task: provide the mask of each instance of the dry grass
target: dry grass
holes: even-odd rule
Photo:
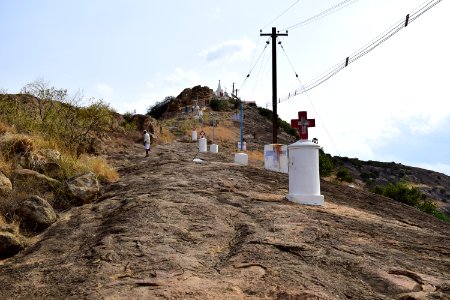
[[[0,122],[0,135],[2,135],[6,133],[16,133],[16,131],[15,127],[10,126],[2,122]]]
[[[264,153],[260,151],[256,150],[254,151],[247,151],[248,156],[249,160],[260,162],[264,162]]]
[[[13,162],[5,158],[5,157],[1,152],[0,155],[0,171],[7,176],[9,176],[12,172],[14,168],[14,166]]]
[[[31,136],[32,139],[36,149],[52,149],[57,151],[61,153],[60,148],[57,142],[51,139],[45,138],[41,137],[43,136],[36,135]]]
[[[91,171],[95,173],[99,179],[111,182],[117,180],[119,176],[116,170],[107,163],[106,158],[84,155],[77,159],[72,155],[59,150],[56,142],[49,139],[45,139],[40,136],[35,135],[31,136],[22,134],[15,134],[8,132],[1,136],[0,137],[0,171],[7,175],[11,173],[14,167],[14,160],[17,154],[24,155],[24,154],[28,155],[39,149],[50,149],[55,150],[61,153],[61,159],[59,162],[65,173],[69,177],[84,172]]]
[[[238,131],[236,128],[232,128],[220,126],[218,126],[214,128],[214,141],[235,143],[237,141],[238,137]],[[212,140],[212,127],[205,127],[203,130],[207,136],[208,140]]]
[[[78,160],[72,156],[68,155],[62,155],[61,160],[61,164],[65,172],[68,177],[82,173],[91,171],[95,173],[99,179],[105,181],[112,182],[116,181],[119,177],[118,172],[112,166],[108,164],[105,158],[97,156],[82,155]]]
[[[163,128],[162,131],[161,135],[156,138],[155,140],[156,144],[172,144],[175,139],[175,137],[167,128]]]
[[[35,149],[35,145],[32,139],[28,135],[20,134],[15,134],[7,133],[0,138],[0,149],[2,154],[8,159],[13,158],[16,154],[25,153],[31,153]]]

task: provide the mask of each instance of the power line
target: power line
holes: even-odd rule
[[[267,70],[267,67],[271,57],[271,55],[265,55],[271,53],[269,52],[265,52],[265,54],[261,61],[260,67],[258,72],[255,78],[256,78],[256,80],[252,91],[249,98],[251,99],[256,91],[257,90],[262,86],[266,79],[265,75]]]
[[[293,7],[301,1],[299,0],[297,0],[292,4],[280,14],[275,18],[262,27],[260,28],[263,29],[269,25],[271,25],[272,24],[282,16]]]
[[[336,146],[326,126],[324,121],[323,121],[314,105],[312,100],[307,92],[305,92],[306,95],[312,107],[320,122],[321,122],[326,133],[338,155],[341,156],[339,151]],[[280,40],[278,43],[281,47],[295,75],[301,86],[303,86],[303,84],[298,75],[287,53],[282,44]]]
[[[443,0],[432,0],[425,2],[410,14],[400,21],[397,22],[392,26],[366,45],[351,55],[345,58],[345,60],[337,64],[311,81],[292,92],[283,98],[279,98],[279,103],[283,102],[291,98],[306,92],[316,87],[329,79],[335,75],[350,64],[367,54],[383,43],[397,33],[437,4]]]
[[[325,10],[320,13],[298,23],[288,27],[282,30],[292,30],[297,28],[301,26],[303,26],[315,21],[332,14],[356,2],[360,0],[345,0]]]
[[[268,44],[269,46],[269,40],[271,39],[268,39],[262,51],[259,56],[254,65],[250,67],[250,70],[244,80],[239,89],[240,91],[244,85],[245,84],[247,80],[250,76],[253,70],[259,61],[261,57],[267,48]]]

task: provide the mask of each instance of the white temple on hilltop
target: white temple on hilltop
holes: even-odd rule
[[[216,91],[216,96],[220,98],[223,97],[224,97],[224,92],[221,86],[220,81],[219,79],[219,83]]]

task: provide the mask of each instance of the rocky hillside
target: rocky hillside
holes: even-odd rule
[[[246,167],[234,165],[231,153],[197,154],[197,143],[181,142],[153,147],[150,159],[145,159],[141,144],[118,142],[110,149],[109,158],[121,175],[119,181],[105,186],[101,197],[94,203],[59,212],[58,221],[34,239],[34,244],[14,257],[0,261],[0,293],[3,299],[289,299],[450,299],[450,251],[449,224],[393,200],[336,183],[321,181],[322,193],[325,197],[325,207],[300,206],[286,201],[288,175],[265,171],[257,161]],[[193,157],[201,158],[205,163],[193,163]]]
[[[342,165],[349,170],[355,179],[354,185],[368,190],[378,185],[387,185],[387,184],[401,181],[412,187],[417,187],[425,197],[435,202],[443,213],[450,217],[450,177],[444,174],[430,170],[407,166],[399,163],[391,162],[363,161],[354,158],[352,159],[344,157],[334,157],[340,166]]]
[[[346,184],[367,191],[373,190],[377,185],[384,186],[390,183],[404,182],[408,186],[418,188],[425,198],[436,203],[439,210],[450,218],[450,177],[444,174],[430,170],[412,167],[393,162],[362,161],[356,158],[340,157],[332,157],[334,164],[334,172],[329,179],[335,180],[337,171],[342,168],[348,170],[354,180]],[[264,145],[272,143],[272,126],[271,111],[252,105],[244,104],[244,138],[247,144],[247,149],[263,152]],[[212,90],[198,86],[191,89],[185,89],[176,99],[172,99],[169,103],[185,103],[177,106],[176,110],[169,113],[163,114],[162,120],[167,124],[177,125],[171,128],[174,134],[187,134],[188,131],[178,131],[180,120],[192,119],[192,113],[183,113],[184,104],[191,105],[197,92],[204,98],[213,99]],[[233,151],[239,139],[239,122],[231,122],[233,114],[239,114],[236,105],[230,104],[228,100],[218,100],[227,103],[220,111],[212,111],[209,107],[204,111],[205,127],[209,128],[210,113],[213,113],[216,121],[226,127],[234,129],[234,136],[233,145],[224,145]],[[285,130],[290,127],[286,122],[285,126],[278,129],[278,143],[289,144],[296,140],[292,133]],[[196,128],[200,127],[199,121]]]
[[[370,185],[385,183],[398,177],[416,181],[416,186],[434,186],[438,179],[442,189],[447,189],[448,179],[445,175],[390,163],[366,162],[345,158],[334,158],[335,163],[349,170],[355,176],[352,183],[338,182],[335,175],[321,179],[321,192],[325,197],[325,205],[321,207],[303,206],[285,201],[288,190],[288,175],[264,171],[261,153],[263,145],[271,142],[271,123],[257,107],[245,106],[244,135],[248,144],[250,165],[244,167],[232,163],[240,126],[232,120],[234,106],[214,113],[205,109],[202,119],[194,119],[192,112],[183,112],[182,107],[165,115],[158,123],[143,116],[124,116],[127,125],[137,129],[109,134],[108,147],[104,149],[104,157],[119,171],[120,177],[116,182],[101,182],[94,198],[79,202],[78,206],[55,210],[48,228],[28,236],[23,250],[14,256],[6,255],[0,262],[0,299],[282,299],[450,299],[450,224],[409,206],[367,191]],[[205,130],[210,138],[209,125],[213,116],[218,123],[215,139],[219,146],[219,154],[198,153],[197,144],[189,138],[192,127]],[[144,127],[156,134],[150,158],[144,157],[140,130]],[[5,239],[19,235],[17,226],[12,228],[0,218],[0,231]],[[293,137],[280,129],[279,142],[290,143]],[[31,197],[30,208],[36,208],[41,200]],[[193,158],[200,158],[202,163],[193,162]],[[163,135],[170,138],[162,142]],[[0,251],[6,245],[2,241]]]

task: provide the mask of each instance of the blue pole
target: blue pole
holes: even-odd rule
[[[215,122],[213,114],[211,112],[212,124],[212,144],[214,144],[214,132]]]
[[[240,149],[242,152],[243,146],[243,104],[241,101],[240,112]]]

